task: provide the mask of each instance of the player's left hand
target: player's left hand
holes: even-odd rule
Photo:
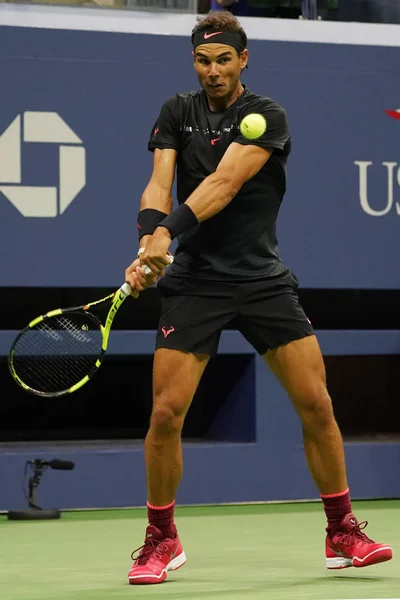
[[[140,262],[142,266],[147,265],[152,271],[154,275],[161,276],[169,262],[168,255],[168,251],[172,241],[168,230],[164,227],[158,227],[150,239],[145,248],[145,251],[140,256]]]
[[[132,290],[132,296],[137,299],[138,293],[149,287],[153,286],[157,282],[157,277],[153,273],[146,275],[144,275],[143,268],[140,264],[139,258],[136,258],[129,267],[125,270],[125,281],[131,286]]]

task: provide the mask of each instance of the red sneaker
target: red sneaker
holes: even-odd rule
[[[340,528],[331,535],[328,533],[326,537],[326,565],[328,569],[339,569],[353,566],[356,567],[363,567],[387,561],[392,558],[392,548],[385,544],[376,543],[365,535],[361,530],[367,526],[367,522],[358,523],[354,515],[350,513],[343,518]]]
[[[176,570],[186,563],[186,557],[177,533],[174,539],[164,538],[162,533],[156,526],[150,525],[146,528],[146,533],[144,545],[137,549],[132,554],[132,558],[134,563],[128,575],[129,584],[153,584],[163,582],[167,577],[167,572],[171,570]],[[135,559],[134,554],[139,551],[139,555]]]

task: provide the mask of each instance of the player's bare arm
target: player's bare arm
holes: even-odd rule
[[[141,201],[140,210],[151,208],[160,210],[169,214],[171,212],[173,202],[171,192],[175,174],[175,170],[177,155],[177,151],[173,149],[160,149],[156,148],[154,152],[153,171],[149,182],[142,195]]]
[[[185,203],[192,211],[197,222],[205,221],[211,218],[225,208],[237,194],[244,183],[256,175],[271,156],[273,150],[265,149],[255,145],[243,145],[233,141],[226,151],[215,172],[206,177],[189,197]],[[169,230],[165,226],[160,226],[155,231],[144,252],[140,257],[141,263],[149,266],[155,274],[161,269],[165,268],[165,257],[172,240]]]
[[[255,145],[243,145],[234,141],[229,146],[215,172],[207,177],[203,181],[188,199],[186,203],[194,213],[198,222],[206,221],[221,211],[233,199],[245,182],[255,176],[271,156],[273,150],[268,150]]]
[[[154,153],[153,171],[149,182],[142,195],[141,200],[140,210],[152,209],[166,214],[171,214],[173,202],[171,192],[174,179],[177,154],[176,150],[172,149],[156,149]],[[158,276],[163,275],[163,269],[158,270],[158,272],[151,275],[144,276],[139,258],[136,258],[126,270],[125,275],[125,280],[134,290],[141,291],[155,284]],[[139,247],[144,248],[148,243],[152,236],[150,235],[145,235],[140,238]]]

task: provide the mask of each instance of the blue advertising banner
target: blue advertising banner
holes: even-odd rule
[[[0,80],[2,84],[0,120],[0,285],[5,286],[119,286],[123,281],[125,269],[137,252],[136,217],[142,192],[151,173],[152,155],[146,150],[148,137],[163,101],[177,92],[197,88],[188,37],[110,32],[0,27]],[[258,40],[249,40],[250,67],[242,79],[254,92],[272,97],[286,108],[293,145],[288,172],[288,189],[278,222],[278,237],[283,260],[298,277],[302,288],[400,288],[399,249],[400,205],[400,47]]]

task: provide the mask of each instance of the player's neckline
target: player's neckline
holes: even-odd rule
[[[243,88],[242,92],[230,106],[224,110],[216,111],[212,111],[209,106],[208,99],[207,95],[204,89],[203,90],[202,89],[204,102],[207,112],[213,115],[222,115],[226,113],[230,110],[238,105],[243,100],[245,96],[248,92],[248,88],[243,84],[242,83]]]

